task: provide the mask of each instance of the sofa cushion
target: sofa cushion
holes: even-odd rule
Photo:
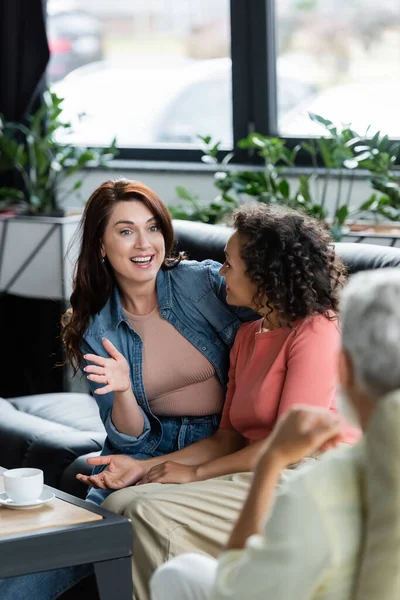
[[[219,225],[211,225],[203,223],[175,220],[173,222],[175,234],[179,250],[186,251],[190,258],[196,260],[203,260],[207,258],[211,258],[222,263],[224,259],[224,248],[230,236],[233,232],[232,228]],[[341,257],[351,273],[369,269],[400,266],[400,249],[378,245],[359,243],[340,243],[335,243],[335,250]]]
[[[395,248],[371,244],[345,243],[340,242],[335,244],[335,252],[340,255],[344,263],[348,268],[351,274],[361,271],[380,268],[395,267],[400,267],[400,248]]]
[[[45,483],[59,488],[64,469],[78,457],[84,454],[100,451],[105,440],[105,431],[98,414],[97,406],[93,398],[86,394],[65,394],[61,393],[26,397],[7,400],[0,399],[0,465],[7,468],[28,467],[35,467],[43,469],[45,473]]]
[[[53,393],[11,398],[7,401],[17,410],[58,424],[67,426],[80,431],[94,431],[100,433],[104,433],[104,427],[99,415],[98,407],[96,402],[89,394],[79,393]]]

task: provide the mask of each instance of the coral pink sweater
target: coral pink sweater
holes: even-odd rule
[[[320,315],[297,321],[293,326],[267,331],[260,329],[263,321],[259,320],[243,324],[237,334],[231,353],[228,389],[220,426],[222,428],[236,430],[249,440],[253,441],[266,438],[272,430],[278,418],[294,405],[299,403],[323,407],[336,412],[337,361],[340,344],[340,333],[337,322]],[[353,443],[359,436],[361,432],[346,426],[344,442]]]

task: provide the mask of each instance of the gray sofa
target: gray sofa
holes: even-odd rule
[[[21,466],[35,466],[44,469],[46,483],[80,497],[85,497],[86,489],[75,477],[77,472],[89,472],[86,457],[100,452],[105,436],[104,429],[99,417],[96,402],[89,394],[61,393],[5,399],[0,399],[0,465],[9,468]],[[230,228],[176,220],[174,224],[178,246],[186,251],[190,258],[200,260],[211,258],[221,262],[223,258],[223,249],[231,232]],[[364,244],[338,243],[336,249],[352,273],[362,270],[386,267],[400,267],[400,249]]]

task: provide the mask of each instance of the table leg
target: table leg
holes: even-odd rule
[[[124,558],[94,563],[94,567],[100,600],[132,600],[133,588],[132,579],[131,556]]]

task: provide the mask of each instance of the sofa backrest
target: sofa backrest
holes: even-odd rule
[[[189,258],[196,260],[212,259],[224,263],[224,248],[233,230],[229,227],[182,220],[174,220],[173,222],[178,249],[186,252]],[[400,267],[400,248],[395,248],[373,244],[343,243],[335,243],[335,250],[342,258],[350,273],[371,269],[387,267]]]

